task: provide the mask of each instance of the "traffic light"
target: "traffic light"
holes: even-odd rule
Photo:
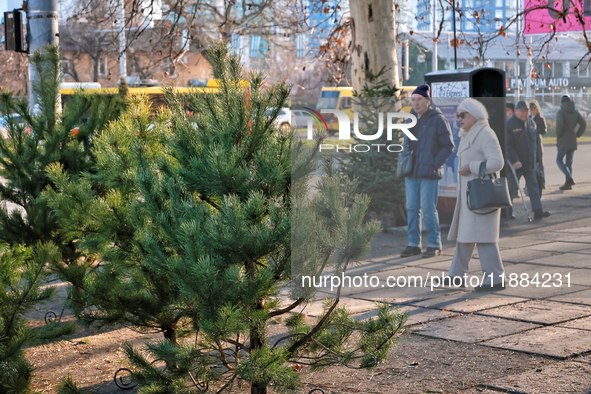
[[[22,10],[15,10],[7,12],[4,12],[5,46],[5,50],[13,50],[13,51],[26,53],[28,52],[28,48],[26,36],[26,13]]]

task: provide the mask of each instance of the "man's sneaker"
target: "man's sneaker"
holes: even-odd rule
[[[476,292],[495,291],[505,290],[505,285],[501,282],[502,283],[492,284],[494,285],[489,284],[485,284],[475,287],[474,290]]]
[[[548,211],[544,211],[541,209],[536,209],[538,210],[534,210],[534,220],[539,220],[550,216],[552,214]]]
[[[405,250],[401,252],[400,257],[408,257],[418,255],[422,253],[422,249],[419,247],[411,246],[407,246]]]
[[[428,247],[424,253],[422,255],[423,258],[426,258],[433,257],[441,255],[442,251],[442,249],[440,248]]]
[[[572,184],[568,182],[568,179],[563,186],[559,187],[559,189],[564,191],[565,190],[572,190]]]

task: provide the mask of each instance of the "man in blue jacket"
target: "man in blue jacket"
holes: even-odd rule
[[[401,257],[413,256],[423,253],[421,257],[433,257],[441,254],[442,248],[438,214],[436,209],[438,194],[438,184],[443,175],[443,167],[445,162],[455,149],[450,125],[439,109],[431,109],[431,102],[429,85],[420,85],[413,93],[411,97],[413,108],[410,112],[417,117],[417,124],[409,130],[418,140],[412,141],[405,137],[404,149],[413,150],[415,155],[413,173],[405,179],[407,217],[409,242],[407,248],[401,253]],[[428,246],[424,254],[421,247],[421,212],[423,217],[428,235]]]
[[[519,101],[515,110],[515,115],[507,121],[507,144],[508,158],[513,167],[516,170],[517,180],[516,188],[522,175],[525,179],[532,208],[534,212],[534,220],[539,220],[551,215],[550,211],[544,211],[542,205],[536,173],[537,159],[538,135],[537,128],[533,120],[529,116],[529,111],[528,104],[524,101]]]

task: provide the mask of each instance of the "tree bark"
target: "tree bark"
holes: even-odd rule
[[[384,66],[387,70],[383,78],[389,80],[392,85],[399,86],[398,60],[396,50],[397,44],[395,23],[396,19],[394,2],[390,0],[358,0],[350,2],[350,10],[353,27],[352,67],[351,74],[353,90],[360,91],[365,81],[365,69],[377,74]]]

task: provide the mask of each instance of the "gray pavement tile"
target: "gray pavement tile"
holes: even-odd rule
[[[590,287],[580,285],[572,284],[569,286],[565,285],[557,287],[553,286],[549,288],[535,287],[530,286],[528,287],[522,287],[518,285],[515,287],[511,287],[507,281],[506,283],[507,287],[503,290],[495,293],[498,297],[505,296],[510,296],[534,299],[547,299],[554,298],[558,296],[565,295],[578,291],[587,289]]]
[[[556,231],[556,232],[567,233],[584,233],[591,234],[591,226],[587,226],[585,227],[581,227],[566,229]]]
[[[479,314],[504,318],[508,318],[541,324],[553,324],[588,316],[591,316],[591,308],[583,305],[566,305],[562,303],[545,300],[531,300],[525,302],[489,309],[479,312]]]
[[[562,253],[547,257],[532,257],[523,261],[544,265],[563,267],[588,268],[591,268],[591,259],[586,255],[578,253]]]
[[[556,254],[548,251],[542,251],[538,250],[517,248],[507,249],[501,250],[501,255],[503,262],[519,262],[526,261],[539,258],[548,257],[555,255]]]
[[[555,326],[544,327],[522,333],[518,333],[485,341],[479,344],[485,346],[489,346],[493,347],[555,357],[560,358],[566,358],[587,352],[591,350],[591,331],[567,328]]]
[[[591,317],[584,317],[586,318],[581,318],[573,320],[560,324],[556,326],[562,327],[578,329],[583,330],[587,330],[587,331],[591,330]],[[587,310],[589,310],[591,315],[591,308],[587,306]]]
[[[398,308],[399,312],[409,314],[406,324],[408,326],[444,319],[446,318],[458,316],[459,313],[415,307],[411,306],[403,306]],[[371,311],[354,315],[355,318],[363,320],[378,315],[376,310]],[[394,307],[390,310],[396,309]]]
[[[422,301],[412,304],[415,306],[425,307],[435,309],[448,310],[457,312],[470,313],[505,305],[508,305],[528,300],[524,298],[512,297],[500,297],[496,294],[487,294],[472,292],[466,293],[458,293]]]
[[[486,384],[486,387],[497,390],[511,393],[546,394],[582,394],[591,391],[591,365],[569,361],[564,362],[558,362],[522,373],[517,375],[510,375]]]
[[[443,339],[469,343],[475,343],[496,338],[535,328],[541,326],[530,323],[520,322],[486,316],[470,315],[465,315],[457,317],[428,323],[417,327],[416,334]]]
[[[518,248],[542,244],[549,241],[544,237],[537,234],[531,234],[533,235],[528,235],[509,237],[504,237],[500,238],[499,242],[499,246],[501,250],[505,249]]]
[[[453,258],[444,261],[432,262],[427,263],[419,265],[419,267],[429,269],[433,273],[437,272],[437,276],[440,276],[442,272],[447,275],[452,263]],[[470,272],[481,272],[479,260],[474,258],[470,261]]]
[[[440,297],[449,294],[463,291],[458,289],[436,289],[431,291],[429,287],[424,288],[404,287],[385,287],[377,289],[373,291],[361,292],[350,295],[351,297],[369,300],[380,300],[385,299],[392,303],[396,303],[400,304]]]
[[[545,242],[535,245],[526,247],[527,249],[547,251],[557,252],[561,252],[565,253],[568,252],[572,252],[591,251],[590,245],[585,243],[567,242],[557,241],[559,242],[551,242],[543,241]]]
[[[552,300],[559,302],[571,303],[578,304],[591,305],[591,289],[587,288],[586,290],[578,291],[550,298]]]
[[[351,314],[356,314],[377,309],[375,302],[368,301],[345,297],[342,297],[339,302],[339,306],[345,306]],[[304,313],[311,316],[319,316],[323,310],[323,299],[306,304],[300,305],[291,311],[295,313]],[[283,307],[289,305],[289,301],[284,301],[282,304]]]

